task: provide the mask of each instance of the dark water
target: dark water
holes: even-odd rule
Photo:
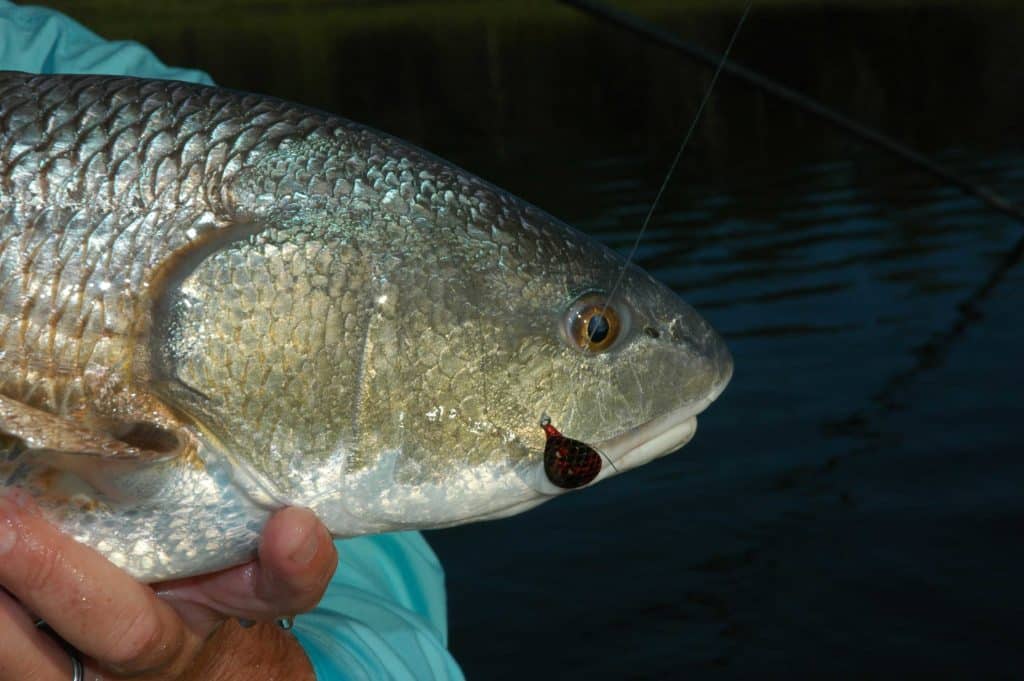
[[[449,574],[451,647],[471,678],[633,678],[911,675],[1016,676],[1024,672],[1024,411],[1021,397],[1024,380],[1024,267],[999,265],[1024,233],[1024,226],[909,168],[821,127],[813,119],[724,81],[638,252],[640,263],[679,291],[722,331],[735,355],[736,375],[724,396],[700,420],[697,438],[678,454],[513,519],[428,534]],[[277,94],[321,106],[418,142],[504,186],[626,252],[711,74],[570,13],[532,4],[521,15],[489,5],[390,3],[383,9],[263,9],[229,20],[207,13],[167,19],[79,10],[77,15],[109,35],[131,36],[153,44],[168,61],[206,68],[220,83]],[[846,5],[757,8],[738,43],[737,58],[892,134],[1024,205],[1024,11],[1008,3],[916,5],[875,9]],[[725,44],[736,14],[671,10],[671,2],[640,5],[673,30],[715,48]]]

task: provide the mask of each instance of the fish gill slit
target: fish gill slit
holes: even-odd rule
[[[367,311],[365,329],[361,343],[361,350],[359,362],[357,367],[352,417],[352,445],[358,452],[360,448],[361,436],[361,416],[366,389],[365,382],[366,371],[372,350],[371,345],[371,334],[375,315],[370,307]]]

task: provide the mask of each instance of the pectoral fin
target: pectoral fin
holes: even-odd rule
[[[184,450],[176,435],[155,425],[144,423],[124,424],[113,432],[92,429],[78,422],[40,410],[0,394],[0,440],[16,439],[17,445],[10,449],[27,463],[34,461],[50,469],[73,475],[69,480],[79,479],[112,500],[128,501],[139,498],[139,486],[132,475],[126,475],[155,464],[173,459]],[[50,483],[60,485],[63,478],[46,478]]]
[[[0,433],[20,439],[24,443],[24,447],[41,455],[47,453],[88,456],[121,461],[136,461],[140,463],[153,463],[173,458],[177,453],[176,443],[169,440],[174,436],[154,430],[151,434],[142,432],[149,428],[146,424],[134,424],[118,437],[112,434],[91,429],[69,419],[34,408],[16,400],[0,395]],[[160,446],[148,447],[142,445],[143,441]]]

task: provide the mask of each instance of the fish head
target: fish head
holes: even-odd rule
[[[417,245],[401,256],[412,261],[390,271],[378,328],[368,334],[380,359],[369,358],[366,368],[374,374],[362,394],[364,419],[375,424],[372,435],[363,429],[360,446],[372,448],[376,462],[346,479],[346,516],[372,517],[375,522],[435,527],[512,515],[572,489],[590,485],[678,449],[694,435],[697,415],[722,393],[732,374],[732,358],[720,334],[677,294],[617,254],[536,208],[518,202],[476,213],[504,216],[487,223],[434,225],[429,246]],[[557,444],[588,448],[588,472],[558,460]],[[551,440],[552,427],[563,440]]]
[[[551,307],[543,311],[549,319],[543,343],[537,338],[524,344],[516,359],[522,366],[518,375],[530,377],[531,395],[533,410],[556,427],[558,434],[589,446],[601,457],[592,482],[597,482],[679,449],[695,435],[697,416],[723,392],[732,374],[732,358],[722,338],[689,304],[645,272],[603,249],[592,248],[569,278],[549,283]],[[558,493],[588,484],[590,480],[555,480],[547,457],[525,477],[536,491],[546,494]],[[537,431],[531,433],[531,451],[537,451]],[[549,429],[545,435],[545,453],[551,445]]]
[[[463,359],[455,381],[442,375],[436,388],[423,391],[438,399],[427,411],[435,420],[450,419],[448,451],[467,453],[446,458],[450,476],[471,471],[467,485],[486,479],[496,487],[488,501],[497,505],[510,498],[515,502],[495,514],[519,511],[554,495],[601,480],[678,449],[694,435],[697,417],[724,389],[732,375],[732,358],[720,334],[673,291],[620,256],[541,211],[523,206],[515,222],[502,224],[502,235],[492,225],[491,240],[513,240],[475,270],[478,281],[458,294],[458,308],[472,312],[450,325],[440,339],[447,353],[456,353]],[[598,457],[588,475],[568,480],[552,475],[550,430],[541,426],[541,419],[551,423],[559,435],[590,448]]]

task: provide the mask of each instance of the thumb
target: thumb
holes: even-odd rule
[[[159,595],[174,607],[185,620],[202,632],[208,632],[226,617],[256,620],[265,620],[291,616],[312,609],[320,601],[337,566],[337,552],[326,528],[309,509],[290,507],[277,512],[268,522],[261,538],[257,560],[216,573],[164,583],[154,587]]]

